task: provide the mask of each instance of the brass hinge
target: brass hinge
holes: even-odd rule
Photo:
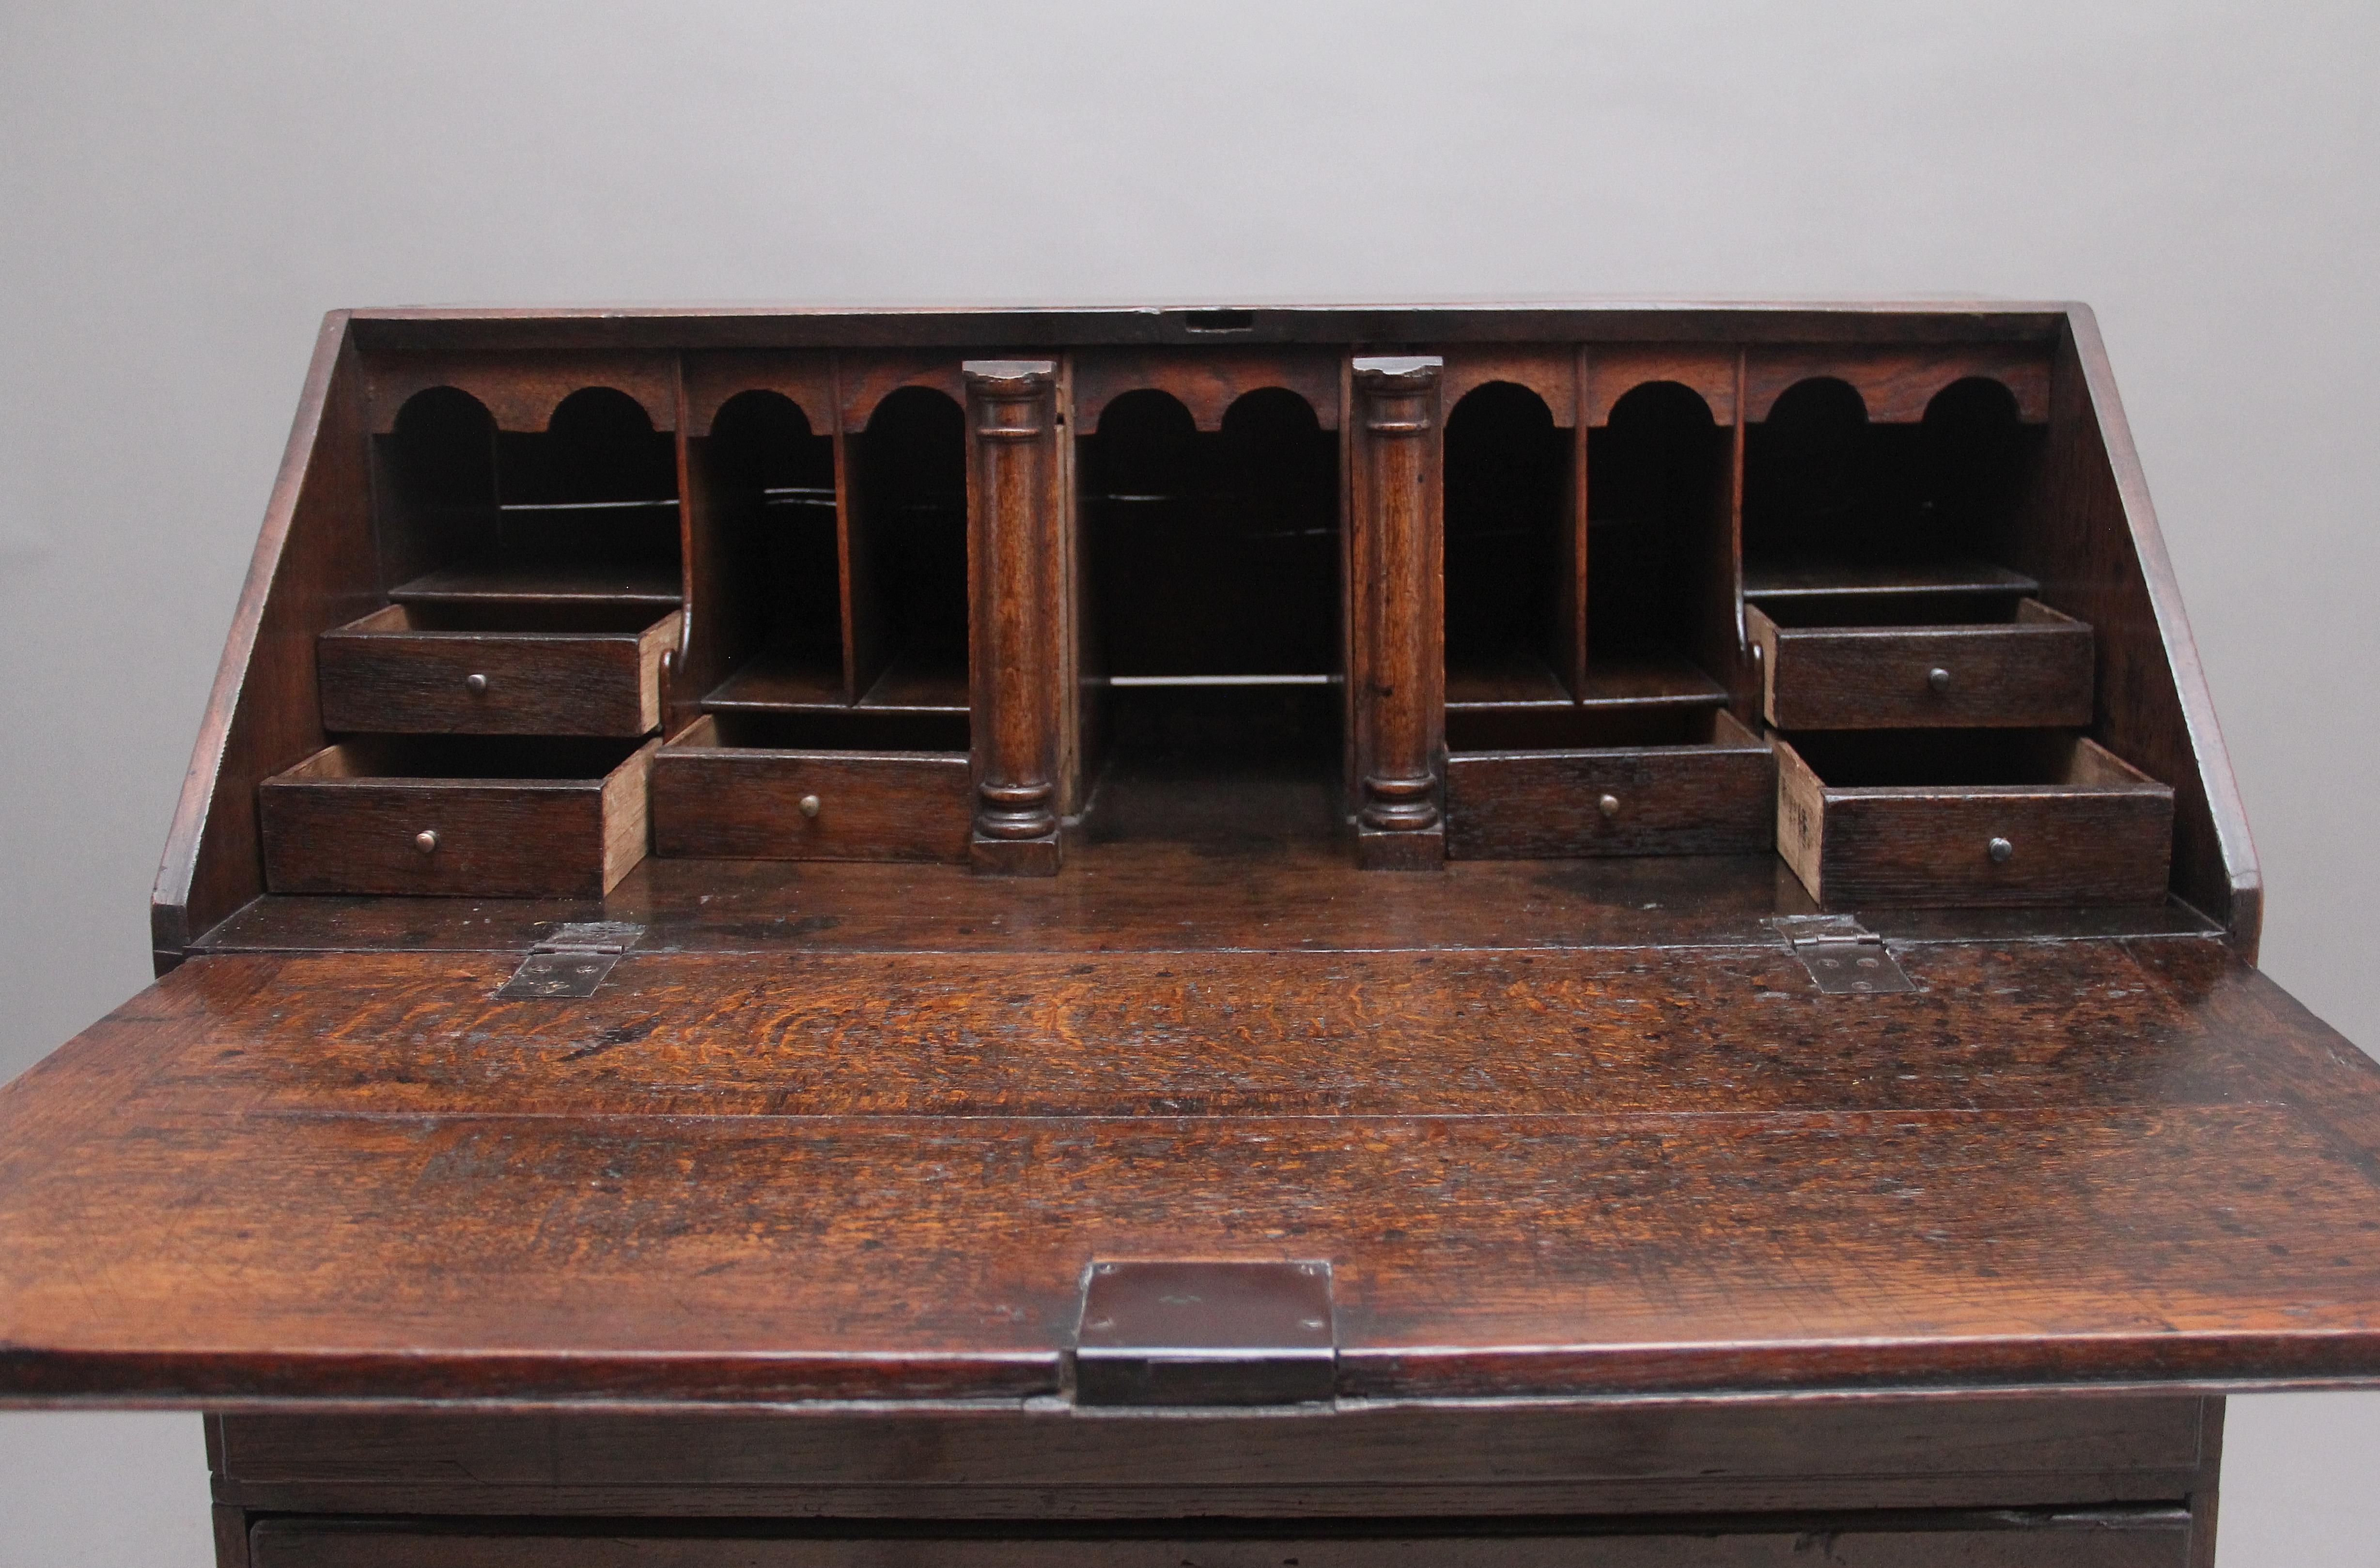
[[[583,999],[590,996],[625,952],[645,932],[643,925],[625,922],[563,923],[536,944],[513,976],[493,994],[496,1000]]]
[[[1879,935],[1862,927],[1854,917],[1837,915],[1778,917],[1770,922],[1784,938],[1791,952],[1801,960],[1821,994],[1871,994],[1914,991],[1918,989],[1900,967]]]

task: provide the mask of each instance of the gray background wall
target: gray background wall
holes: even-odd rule
[[[2360,1043],[2380,1046],[2372,947],[2374,614],[2380,294],[2374,278],[2380,10],[2365,4],[1675,5],[872,5],[41,4],[9,0],[0,9],[0,691],[11,744],[0,749],[0,1077],[11,1076],[147,979],[143,898],[322,310],[349,304],[719,301],[1163,303],[1679,296],[1985,295],[2088,299],[2100,312],[2242,784],[2271,889],[2267,967]],[[200,1434],[194,1416],[0,1416],[0,1563],[195,1568],[207,1562]],[[2223,1566],[2368,1564],[2380,1539],[2380,1396],[2244,1399],[2233,1406]]]

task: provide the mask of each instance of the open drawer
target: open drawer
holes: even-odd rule
[[[1763,711],[1769,724],[1791,730],[1976,726],[2081,727],[2092,722],[2094,696],[2094,638],[2090,626],[2029,598],[1984,602],[1958,619],[1921,624],[1842,623],[1842,604],[1803,604],[1789,599],[1746,608],[1746,629],[1760,659]],[[1883,602],[1857,606],[1869,614],[1907,622],[1952,607]]]
[[[656,851],[662,857],[778,859],[965,861],[971,824],[971,762],[965,752],[834,749],[802,746],[799,724],[751,715],[713,714],[697,720],[656,754],[653,781]]]
[[[663,656],[677,641],[681,613],[673,610],[658,618],[645,606],[571,606],[565,614],[532,605],[394,604],[322,635],[317,649],[323,728],[332,732],[635,736],[649,734],[662,723]]]
[[[1774,737],[1779,771],[1777,847],[1815,898],[1836,907],[1863,904],[2022,905],[2148,903],[2165,898],[2173,822],[2173,793],[2085,736],[2028,731],[1974,730],[1926,732],[1840,732]]]
[[[493,896],[601,895],[647,853],[648,773],[658,741],[375,736],[333,745],[258,786],[266,884],[274,893],[434,894]]]
[[[1768,745],[1723,711],[1610,714],[1597,721],[1615,743],[1598,748],[1453,752],[1447,762],[1447,841],[1450,857],[1471,858],[1755,853],[1770,848],[1775,820],[1776,764]]]

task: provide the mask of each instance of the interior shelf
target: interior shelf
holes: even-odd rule
[[[2030,577],[1983,560],[1950,559],[1932,561],[1747,561],[1742,577],[1745,599],[1758,602],[1816,598],[1934,595],[1957,598],[1990,595],[2021,598],[2038,594],[2039,583]]]
[[[842,711],[845,706],[838,650],[775,645],[756,654],[702,699],[702,709],[710,712]]]
[[[1723,686],[1682,655],[1658,652],[1604,656],[1589,666],[1582,690],[1574,697],[1546,662],[1523,652],[1508,651],[1502,658],[1472,660],[1448,667],[1446,705],[1451,712],[1488,712],[1520,711],[1566,711],[1577,708],[1648,707],[1706,709],[1724,706],[1728,696]]]
[[[674,567],[659,564],[563,563],[526,562],[515,560],[457,565],[433,569],[391,590],[388,598],[399,604],[485,607],[548,606],[593,609],[633,606],[660,612],[681,605],[681,582]]]
[[[858,708],[886,711],[964,715],[970,710],[969,678],[964,659],[929,648],[909,648],[895,655],[868,691],[860,696]]]

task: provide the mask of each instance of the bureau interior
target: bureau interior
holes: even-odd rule
[[[675,605],[680,598],[677,470],[674,440],[633,396],[607,386],[584,386],[559,402],[542,431],[501,431],[488,408],[468,392],[441,385],[417,393],[399,408],[391,432],[374,438],[382,574],[391,598],[400,602],[456,603],[532,600],[553,603]]]
[[[1335,832],[1335,820],[1310,808],[1335,795],[1342,759],[1342,550],[1338,441],[1299,393],[1268,386],[1233,399],[1212,430],[1201,430],[1184,404],[1161,389],[1131,390],[1109,401],[1076,444],[1076,507],[1085,568],[1080,578],[1085,725],[1109,772],[1092,795],[1091,818],[1102,836],[1195,830],[1196,810],[1141,810],[1134,793],[1250,789],[1269,805],[1253,813]]]

